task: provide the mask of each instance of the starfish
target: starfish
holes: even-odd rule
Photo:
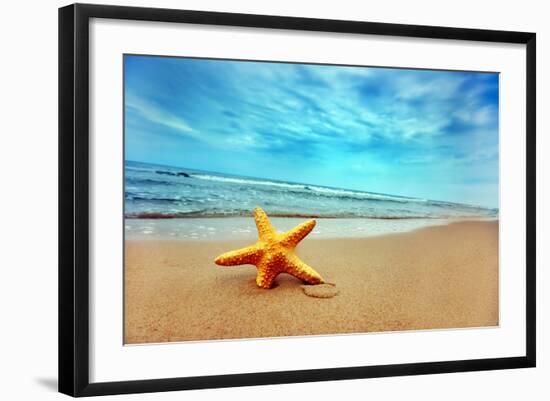
[[[312,268],[299,259],[294,253],[294,249],[302,239],[310,233],[317,223],[313,219],[300,224],[286,233],[278,233],[271,224],[266,213],[260,208],[255,208],[254,217],[259,236],[258,241],[254,244],[244,248],[224,253],[215,259],[216,264],[224,266],[251,264],[257,267],[256,285],[261,288],[267,289],[271,288],[276,277],[281,273],[287,273],[309,284],[319,284],[324,283],[323,278]]]

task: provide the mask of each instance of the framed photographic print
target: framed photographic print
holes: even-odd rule
[[[70,395],[83,396],[529,367],[535,366],[535,33],[530,33],[194,11],[76,4],[59,9],[59,391]]]

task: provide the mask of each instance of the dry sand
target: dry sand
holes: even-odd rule
[[[218,254],[250,243],[250,241],[127,241],[125,251],[125,343],[139,343],[348,333],[423,329],[498,326],[498,221],[476,221],[424,228],[413,232],[360,239],[305,239],[298,248],[298,255],[322,274],[327,281],[335,284],[339,294],[332,298],[317,298],[305,296],[299,280],[284,274],[277,277],[275,289],[265,290],[255,286],[256,268],[250,265],[230,267],[219,267],[212,262]]]

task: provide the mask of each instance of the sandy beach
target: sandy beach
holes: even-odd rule
[[[498,325],[498,221],[465,221],[419,229],[409,232],[361,238],[306,238],[296,250],[301,259],[313,267],[329,282],[334,283],[339,292],[335,297],[327,299],[307,297],[301,287],[302,283],[290,275],[280,275],[276,281],[276,287],[270,290],[258,289],[255,284],[256,268],[250,265],[223,267],[214,264],[214,258],[221,253],[250,244],[255,239],[223,240],[147,240],[127,239],[125,245],[125,344],[308,335],[491,326]]]

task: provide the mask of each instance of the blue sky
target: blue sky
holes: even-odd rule
[[[498,208],[498,74],[296,64],[139,56],[126,56],[125,61],[125,159],[234,174],[488,206]]]

